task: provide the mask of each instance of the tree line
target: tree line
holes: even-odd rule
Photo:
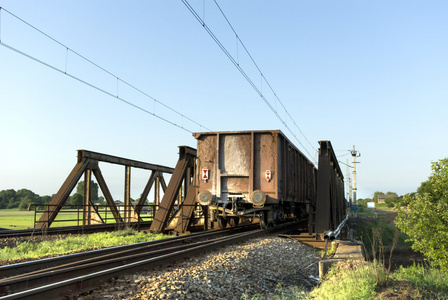
[[[47,196],[41,196],[28,189],[21,189],[16,191],[13,189],[9,189],[5,190],[0,190],[0,209],[11,209],[18,208],[21,210],[26,210],[31,204],[40,205],[45,205],[49,204],[55,195]],[[83,204],[84,185],[84,181],[80,181],[77,186],[76,191],[73,195],[69,196],[64,205],[77,206]],[[106,202],[103,197],[98,195],[98,184],[91,180],[91,199],[93,203],[105,204]]]
[[[404,195],[398,196],[398,194],[394,192],[387,192],[385,193],[380,191],[376,191],[374,194],[373,198],[370,198],[358,199],[357,202],[358,207],[367,207],[367,203],[369,202],[373,202],[377,204],[379,203],[378,201],[378,197],[382,195],[385,199],[384,202],[387,207],[405,206],[408,204],[407,199]],[[417,193],[411,193],[411,195],[415,195]]]
[[[24,210],[28,208],[30,204],[38,204],[45,205],[51,202],[54,195],[50,196],[41,196],[27,189],[21,189],[16,191],[13,189],[9,189],[5,190],[0,190],[0,209],[9,209],[18,208]]]

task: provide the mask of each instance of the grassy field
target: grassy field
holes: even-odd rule
[[[4,209],[0,210],[0,228],[13,229],[17,230],[30,228],[34,228],[34,221],[35,215],[34,211],[21,211],[17,209]],[[78,225],[77,219],[78,215],[76,211],[65,211],[59,214],[58,215],[55,221],[52,225],[53,227],[66,226],[71,226]],[[36,214],[36,219],[39,220],[41,213]],[[72,221],[65,221],[67,220],[74,220]]]
[[[13,229],[19,229],[34,228],[34,212],[30,211],[20,211],[16,208],[17,209],[4,209],[0,210],[0,228]]]
[[[30,228],[34,228],[34,211],[21,211],[17,208],[15,209],[0,209],[0,228],[13,229],[17,230]],[[50,227],[74,226],[78,225],[82,225],[82,209],[78,214],[78,210],[74,209],[75,210],[61,210],[55,220]],[[114,220],[112,220],[112,213],[108,211],[106,223],[114,223]],[[42,213],[37,213],[36,218],[38,221],[42,214]],[[105,217],[104,213],[101,213],[102,217]],[[77,222],[80,217],[81,221]]]

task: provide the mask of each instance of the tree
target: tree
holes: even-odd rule
[[[400,209],[395,222],[397,226],[400,230],[408,235],[413,243],[412,248],[420,252],[440,266],[443,270],[448,271],[448,157],[437,162],[433,162],[431,167],[432,171],[431,175],[426,182],[421,185],[414,197],[411,195],[405,195],[404,202],[408,202],[407,208]]]
[[[76,193],[69,197],[69,201],[70,205],[76,206],[83,205],[83,196],[81,194],[77,193]]]
[[[49,204],[51,202],[52,198],[51,196],[43,196],[41,202],[41,204]]]
[[[394,206],[396,202],[396,198],[392,197],[387,197],[389,198],[386,198],[384,202],[386,203],[387,207],[394,207]]]
[[[378,203],[378,196],[380,195],[384,195],[384,193],[379,191],[377,191],[374,193],[373,202]]]
[[[17,207],[20,202],[16,200],[16,192],[14,189],[10,189],[8,190],[4,190],[0,191],[0,200],[1,208],[12,208]]]
[[[98,193],[98,184],[91,180],[90,188],[91,196],[90,194],[92,203],[98,202],[99,198]],[[82,197],[83,199],[84,191],[84,181],[80,181],[77,186],[76,193],[80,194]]]
[[[16,196],[16,191],[12,190],[2,190],[4,191],[0,191],[0,208],[6,208],[6,206],[8,206],[10,197],[11,198],[15,198]]]
[[[100,204],[101,205],[107,205],[107,202],[103,196],[99,196],[98,201]]]
[[[33,192],[29,190],[25,189],[21,189],[16,192],[16,201],[20,203],[19,204],[18,206],[20,210],[24,210],[27,209],[30,204],[37,204],[41,201],[41,197]]]
[[[357,202],[357,206],[360,207],[367,207],[367,205],[368,199],[358,199]]]
[[[12,208],[27,209],[30,204],[34,204],[38,205],[43,204],[48,204],[54,196],[45,196],[41,197],[30,190],[25,189],[21,189],[17,191],[10,189],[8,190],[0,190],[0,209],[8,208],[8,209]]]

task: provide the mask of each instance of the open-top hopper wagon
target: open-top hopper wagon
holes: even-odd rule
[[[314,206],[316,198],[316,185],[317,171],[313,164],[278,130],[268,130],[266,131],[205,132],[193,134],[197,141],[197,183],[198,189],[197,202],[204,206],[208,206],[211,220],[217,222],[219,227],[224,227],[229,223],[233,226],[238,224],[240,220],[245,218],[252,219],[259,218],[262,229],[281,220],[288,215],[301,219],[306,219],[308,210]]]

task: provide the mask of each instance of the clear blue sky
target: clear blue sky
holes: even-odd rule
[[[315,153],[319,140],[330,140],[341,162],[351,161],[348,151],[355,145],[361,154],[357,168],[358,198],[371,197],[375,191],[394,191],[400,195],[414,191],[430,174],[430,162],[447,157],[448,105],[448,1],[218,1],[220,6],[274,90],[313,148],[299,135],[303,147],[295,140],[218,47],[181,1],[48,1],[0,0],[1,6],[93,62],[172,108],[214,131],[266,129],[281,129],[304,152]],[[76,163],[76,149],[84,149],[164,165],[175,166],[179,145],[195,146],[195,140],[190,133],[160,120],[99,91],[0,45],[0,190],[27,188],[41,195],[55,194]],[[2,10],[0,34],[1,41],[114,94],[117,90],[117,79],[84,62],[70,51],[35,32]],[[269,92],[216,8],[214,2],[190,0],[192,6],[265,94]],[[123,199],[124,170],[120,167],[100,165],[115,199]],[[154,102],[133,93],[119,82],[118,95],[150,111],[154,110]],[[134,171],[132,197],[140,197],[147,174]],[[178,123],[178,116],[166,115],[159,105],[155,112]],[[191,126],[184,120],[190,131],[206,131],[198,126]]]

